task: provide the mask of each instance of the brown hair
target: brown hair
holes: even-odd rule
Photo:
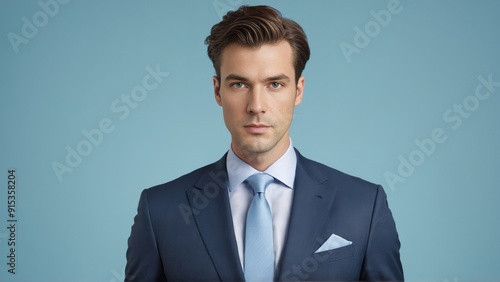
[[[220,81],[221,54],[225,47],[232,43],[236,43],[252,47],[258,47],[264,44],[271,44],[276,43],[282,40],[286,40],[291,46],[293,51],[293,62],[295,71],[296,81],[300,77],[310,56],[310,50],[305,33],[301,27],[295,21],[282,17],[280,12],[274,8],[267,6],[249,6],[243,5],[238,10],[229,12],[224,16],[222,21],[212,27],[210,35],[205,40],[205,44],[208,45],[208,55],[212,62],[216,72],[217,77]]]

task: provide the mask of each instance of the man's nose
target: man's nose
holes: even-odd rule
[[[266,112],[266,93],[265,89],[258,87],[253,87],[249,92],[248,100],[247,109],[248,112],[254,114],[262,114]]]

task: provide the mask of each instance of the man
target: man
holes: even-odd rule
[[[225,123],[231,134],[231,144],[228,152],[219,161],[196,170],[175,180],[143,191],[128,244],[126,274],[126,281],[252,281],[291,280],[330,281],[386,280],[399,281],[404,279],[399,253],[400,244],[392,215],[388,207],[385,193],[381,187],[343,173],[305,158],[292,147],[289,131],[295,106],[300,104],[303,96],[305,80],[301,74],[309,57],[309,47],[304,32],[298,24],[281,16],[275,9],[265,6],[242,6],[236,11],[228,13],[221,22],[213,27],[205,42],[216,72],[213,80],[215,100],[222,108]]]

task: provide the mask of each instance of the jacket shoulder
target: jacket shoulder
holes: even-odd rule
[[[166,196],[172,197],[178,194],[185,195],[185,190],[191,189],[199,183],[204,178],[216,174],[216,173],[221,174],[221,172],[226,173],[226,168],[225,164],[226,156],[225,154],[221,159],[213,163],[206,165],[181,176],[168,182],[151,187],[144,190],[144,193],[148,194],[148,198],[156,198],[158,197],[163,198]]]
[[[370,192],[375,193],[380,185],[371,182],[361,178],[341,171],[324,164],[307,158],[303,156],[297,151],[297,154],[299,162],[304,168],[313,178],[318,179],[324,178],[328,181],[330,185],[334,185],[339,189],[347,189],[351,191],[358,190],[355,192]]]
[[[313,160],[303,157],[297,150],[297,155],[298,165],[301,165],[311,179],[315,179],[322,183],[323,186],[332,189],[336,189],[336,195],[342,197],[344,196],[350,199],[356,199],[359,201],[366,201],[373,202],[381,190],[385,194],[382,186],[353,175],[348,174],[339,170]]]

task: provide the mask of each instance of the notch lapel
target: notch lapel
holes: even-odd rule
[[[233,225],[227,187],[226,155],[221,159],[212,165],[208,166],[206,171],[198,181],[193,189],[186,191],[193,213],[194,219],[198,228],[207,251],[219,276],[222,281],[244,281],[244,276],[239,258]]]
[[[284,249],[278,272],[278,281],[288,280],[292,273],[294,266],[301,266],[307,259],[311,259],[315,251],[326,238],[324,233],[328,227],[327,222],[328,217],[336,191],[336,189],[330,186],[326,188],[327,177],[312,166],[312,161],[305,159],[297,150],[297,165],[294,192],[291,215]]]

